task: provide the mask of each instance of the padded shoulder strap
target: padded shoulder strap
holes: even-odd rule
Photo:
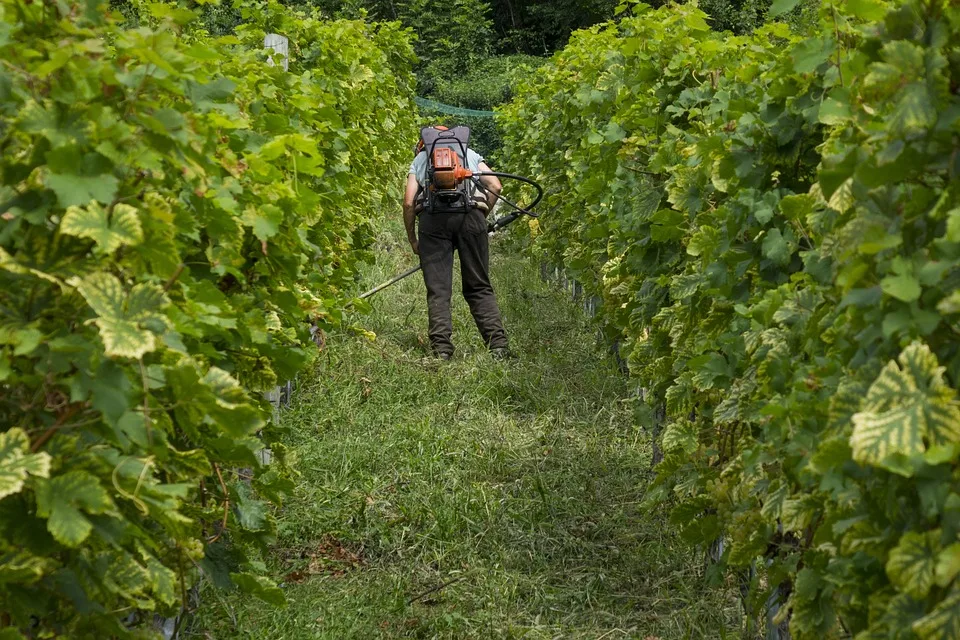
[[[421,137],[427,150],[432,148],[435,143],[442,144],[446,142],[457,143],[465,147],[469,146],[470,128],[466,126],[459,126],[445,131],[437,129],[434,127],[426,127],[421,130]]]

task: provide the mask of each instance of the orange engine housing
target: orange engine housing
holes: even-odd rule
[[[473,176],[473,172],[463,167],[458,154],[450,147],[440,147],[433,150],[433,185],[436,189],[445,190],[453,190],[464,180]]]

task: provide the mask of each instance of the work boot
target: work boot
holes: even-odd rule
[[[515,359],[517,356],[507,347],[499,347],[491,349],[491,357],[495,360],[502,360]]]
[[[437,359],[444,361],[450,361],[454,354],[447,352],[438,352],[434,354]]]

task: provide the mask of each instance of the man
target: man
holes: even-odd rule
[[[420,196],[427,179],[428,152],[421,139],[416,156],[410,167],[403,203],[404,222],[412,251],[420,257],[427,296],[430,342],[434,355],[447,361],[453,356],[451,303],[453,280],[453,251],[459,254],[462,282],[462,292],[478,328],[493,357],[500,359],[512,356],[489,275],[489,248],[486,216],[495,204],[503,185],[494,175],[479,177],[486,193],[471,185],[471,201],[465,210],[449,212],[440,211],[426,212],[420,216],[419,239],[415,227]],[[469,147],[466,154],[467,168],[474,172],[490,172],[483,158]],[[446,127],[435,127],[446,132]]]

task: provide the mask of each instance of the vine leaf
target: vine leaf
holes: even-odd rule
[[[244,224],[251,227],[255,236],[261,241],[265,241],[277,234],[283,221],[283,211],[280,207],[271,204],[267,204],[260,207],[249,207],[244,213],[242,219]]]
[[[0,434],[0,500],[22,490],[28,475],[44,478],[49,476],[51,457],[44,452],[34,454],[30,454],[30,441],[25,432],[19,428],[14,428]]]
[[[119,186],[119,181],[115,176],[107,174],[95,176],[85,176],[51,173],[46,177],[45,184],[56,193],[58,200],[62,206],[67,207],[84,204],[93,201],[110,202],[115,196]]]
[[[852,417],[854,428],[850,440],[854,459],[861,463],[880,467],[908,477],[914,473],[913,462],[924,455],[928,463],[935,464],[954,459],[960,439],[960,411],[954,399],[955,393],[944,380],[944,368],[939,366],[936,357],[925,344],[914,342],[901,353],[898,364],[891,360],[870,387],[860,412]]]
[[[236,509],[237,520],[242,527],[249,531],[261,531],[265,529],[268,523],[268,511],[267,504],[257,498],[253,492],[246,484],[241,482],[234,485],[233,489],[237,496]]]
[[[903,259],[897,258],[893,262],[893,271],[895,275],[889,275],[881,280],[881,288],[887,294],[904,302],[912,302],[920,298],[922,291],[920,282],[914,274],[913,265]]]
[[[104,584],[108,590],[132,600],[131,596],[142,594],[150,584],[148,571],[137,562],[133,556],[128,553],[121,552],[113,554],[109,568],[104,575]]]
[[[764,256],[775,263],[782,265],[789,263],[791,252],[790,247],[787,241],[784,237],[780,229],[774,228],[769,231],[764,238],[762,244],[762,251]]]
[[[57,277],[35,269],[23,266],[17,262],[13,256],[0,246],[0,270],[20,275],[28,275],[36,277],[51,283],[55,284],[63,289],[68,289],[65,283]]]
[[[879,20],[886,14],[886,9],[882,3],[878,0],[847,0],[847,10],[853,15],[859,18],[870,21]]]
[[[799,2],[799,0],[774,0],[769,10],[768,17],[776,17],[792,10]]]
[[[270,580],[263,576],[257,576],[247,573],[230,573],[230,577],[240,590],[245,593],[249,594],[269,604],[276,606],[281,607],[286,605],[286,599],[283,591]]]
[[[946,598],[929,614],[914,623],[911,629],[923,640],[960,640],[960,591],[955,591]]]
[[[893,112],[891,120],[891,127],[894,132],[906,134],[927,129],[936,123],[937,111],[925,83],[917,82],[907,85],[902,91],[901,96]]]
[[[137,209],[121,203],[114,206],[112,213],[93,200],[84,208],[73,206],[69,207],[64,215],[60,225],[60,232],[70,235],[94,240],[101,252],[108,254],[125,245],[139,245],[143,239],[143,232]]]
[[[907,532],[901,538],[897,546],[890,552],[886,565],[886,572],[892,583],[901,591],[918,600],[925,598],[934,584],[939,546],[940,530],[924,532]]]
[[[698,444],[698,436],[696,426],[690,421],[681,419],[670,423],[666,428],[662,437],[662,443],[665,451],[672,451],[679,450],[689,455],[696,451]]]
[[[960,571],[960,543],[954,543],[946,548],[939,554],[936,567],[936,581],[939,586],[944,587],[949,585]]]
[[[45,574],[57,568],[57,564],[55,560],[34,555],[26,551],[19,550],[0,554],[0,585],[18,585],[22,587],[33,584],[42,579]]]
[[[881,288],[887,294],[899,300],[906,302],[911,302],[916,300],[921,296],[922,290],[919,281],[911,274],[900,274],[885,277],[881,282]]]
[[[138,358],[154,350],[156,345],[155,333],[163,331],[167,327],[165,317],[158,312],[170,302],[160,286],[148,283],[136,284],[127,295],[119,279],[109,273],[95,273],[74,284],[98,316],[95,322],[99,328],[108,356]]]
[[[250,434],[263,427],[262,411],[253,404],[243,387],[228,372],[213,366],[202,376],[197,363],[185,358],[177,366],[167,370],[167,379],[183,400],[183,406],[178,410],[185,415],[191,415],[190,420],[184,420],[184,424],[207,422],[212,422],[237,439]]]
[[[145,567],[153,588],[153,592],[160,601],[167,605],[173,605],[177,600],[176,581],[177,577],[175,573],[164,565],[156,558],[144,552],[145,560]]]
[[[880,607],[883,612],[879,620],[871,627],[869,632],[857,636],[857,640],[861,640],[861,636],[866,640],[873,638],[888,640],[892,639],[901,640],[916,639],[913,635],[908,632],[912,624],[924,615],[925,611],[924,603],[916,600],[905,594],[899,594],[885,603],[881,597],[875,602],[871,600],[871,606]]]
[[[38,515],[48,519],[48,529],[55,539],[69,547],[77,547],[89,536],[93,525],[84,514],[103,514],[112,509],[113,503],[105,489],[101,486],[96,477],[86,471],[73,471],[43,482],[38,487],[36,493]]]

